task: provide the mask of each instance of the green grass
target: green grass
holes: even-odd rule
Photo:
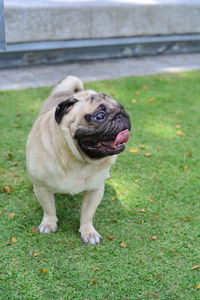
[[[41,102],[49,94],[50,88],[42,88],[0,92],[0,147],[1,153],[0,222],[0,299],[39,299],[43,300],[58,299],[121,299],[148,299],[177,300],[200,299],[200,290],[196,285],[200,284],[199,269],[191,270],[194,265],[200,264],[200,165],[199,161],[200,143],[199,133],[200,115],[200,71],[169,75],[165,74],[153,76],[122,78],[124,79],[88,83],[86,87],[110,94],[122,103],[130,114],[132,121],[132,135],[125,152],[119,156],[117,163],[112,167],[111,178],[107,182],[104,199],[97,211],[95,219],[96,228],[104,237],[103,244],[94,247],[82,245],[77,232],[79,221],[81,194],[74,197],[57,195],[57,206],[59,221],[59,231],[54,234],[43,235],[32,231],[41,221],[42,211],[34,197],[31,184],[27,177],[25,163],[25,146],[27,135],[36,116]],[[12,190],[8,194],[2,189],[8,185]],[[185,132],[183,136],[177,135],[177,131]],[[127,247],[120,247],[120,242],[126,243]],[[108,240],[108,235],[114,235],[114,239]],[[130,152],[131,149],[138,149],[136,153]],[[18,240],[12,243],[13,237]],[[137,103],[131,103],[134,98]],[[147,102],[153,97],[154,101]]]

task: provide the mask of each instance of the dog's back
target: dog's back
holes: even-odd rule
[[[68,76],[60,82],[52,91],[50,95],[43,103],[40,110],[40,114],[42,114],[46,112],[52,108],[56,106],[61,102],[65,100],[71,95],[72,95],[77,92],[83,90],[83,84],[81,80],[74,76]]]

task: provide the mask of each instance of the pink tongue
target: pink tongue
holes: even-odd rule
[[[117,136],[111,146],[113,147],[118,144],[122,144],[127,142],[129,138],[129,136],[130,134],[128,129],[121,131]]]

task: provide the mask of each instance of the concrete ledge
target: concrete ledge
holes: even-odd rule
[[[132,57],[149,55],[187,53],[200,53],[200,35],[188,35],[186,36],[170,36],[126,38],[99,39],[91,40],[81,40],[49,42],[26,43],[20,44],[12,44],[7,46],[7,51],[0,55],[0,68],[5,67],[14,67],[45,63],[59,63],[86,60],[111,58]]]
[[[7,51],[0,55],[0,68],[5,67],[25,66],[30,64],[59,63],[86,60],[111,58],[130,57],[164,54],[191,53],[200,52],[200,35],[185,36],[170,36],[148,37],[127,38],[84,40],[79,40],[67,41],[28,43],[7,45]]]
[[[92,39],[120,37],[139,36],[174,35],[187,34],[196,34],[200,33],[200,0],[100,0],[102,1],[76,0],[72,1],[68,0],[36,0],[32,1],[22,0],[5,0],[6,39],[8,44],[13,43],[23,43],[45,41]]]

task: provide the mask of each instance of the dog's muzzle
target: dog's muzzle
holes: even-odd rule
[[[124,110],[121,109],[113,115],[109,117],[107,121],[96,128],[81,128],[76,131],[75,138],[77,139],[78,145],[85,154],[91,158],[97,159],[112,155],[118,154],[125,150],[125,144],[129,140],[131,126],[130,119],[128,115]]]

